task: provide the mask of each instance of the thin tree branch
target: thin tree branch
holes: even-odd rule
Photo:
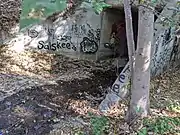
[[[132,85],[134,70],[134,63],[135,49],[134,36],[133,32],[134,34],[133,29],[132,18],[131,5],[130,0],[124,0],[124,10],[125,14],[126,28],[126,34],[127,40],[128,52],[129,58],[130,68],[130,72],[131,76],[130,83],[131,87],[130,94],[131,96]],[[127,113],[127,121],[128,121],[130,116],[129,115],[129,110]],[[129,100],[129,104],[130,105],[130,102]],[[129,108],[131,107],[129,106]]]

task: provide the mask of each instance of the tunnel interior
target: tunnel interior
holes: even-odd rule
[[[108,48],[112,50],[113,52],[113,57],[117,57],[124,58],[128,59],[128,51],[126,33],[125,16],[123,8],[117,9],[113,8],[109,8],[105,10],[103,16],[103,31],[101,36],[103,37],[103,43],[107,43],[109,44],[104,44],[105,48]],[[138,10],[134,8],[132,10],[132,16],[133,30],[134,34],[135,48],[136,48],[137,39],[138,27]]]
[[[102,30],[103,30],[101,37],[102,37],[102,43],[104,43],[104,47],[112,50],[113,52],[113,57],[125,58],[128,59],[128,51],[126,34],[126,30],[125,17],[124,9],[123,7],[121,8],[109,8],[105,10],[104,9],[103,18]],[[131,11],[132,11],[132,15],[133,31],[135,46],[135,50],[137,46],[138,28],[138,9],[137,7],[133,7]],[[161,13],[163,8],[155,8],[155,10],[159,13]],[[155,20],[156,22],[157,17],[155,14],[154,22]]]

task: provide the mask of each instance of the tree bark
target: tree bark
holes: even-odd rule
[[[126,33],[127,41],[128,51],[129,61],[128,63],[123,70],[117,79],[115,83],[110,90],[111,90],[106,96],[105,100],[103,100],[99,106],[99,110],[104,113],[107,111],[115,104],[121,99],[125,98],[128,94],[130,90],[129,85],[124,84],[125,81],[127,83],[129,80],[130,75],[133,76],[133,67],[135,51],[135,47],[133,31],[132,18],[132,14],[131,9],[130,0],[124,0],[124,10],[125,14],[126,28]],[[121,82],[120,83],[120,84],[117,83]],[[127,85],[128,87],[128,88],[126,87]]]
[[[130,65],[131,75],[133,74],[133,64],[134,58],[135,48],[134,37],[133,32],[134,34],[133,30],[132,17],[132,15],[130,1],[131,0],[124,0],[124,10],[125,14],[126,28],[126,33],[127,41],[128,51],[129,61]]]
[[[132,16],[130,1],[131,0],[124,0],[124,10],[125,14],[126,28],[126,34],[127,40],[128,52],[130,67],[130,73],[131,77],[130,82],[130,94],[132,89],[133,89],[132,85],[134,73],[134,62],[135,58],[134,60],[135,54],[135,47],[134,38],[133,31]]]
[[[151,51],[153,38],[154,14],[148,9],[144,7],[140,6],[139,9],[139,20],[138,33],[137,50],[137,54],[135,60],[135,70],[133,78],[131,95],[130,108],[128,113],[129,113],[128,117],[129,115],[128,121],[131,122],[138,117],[143,117],[147,116],[149,108],[149,99],[150,79],[150,71]]]
[[[172,16],[173,12],[173,10],[168,10],[168,7],[174,7],[176,2],[174,0],[169,2],[168,2],[164,9],[163,10],[158,17],[154,25],[154,32],[153,30],[154,35],[154,39],[152,48],[152,52],[151,69],[151,76],[154,76],[158,74],[156,73],[162,72],[161,68],[159,67],[164,67],[165,61],[164,63],[160,63],[158,62],[160,57],[157,55],[161,55],[160,54],[158,51],[158,49],[168,50],[168,54],[170,54],[172,51],[171,45],[173,41],[167,44],[165,48],[161,48],[160,46],[164,46],[163,42],[162,41],[166,34],[165,31],[170,27],[164,26],[161,24],[159,22],[163,16],[169,17]],[[130,63],[128,62],[110,89],[111,89],[99,106],[99,110],[102,112],[106,113],[111,107],[119,101],[126,99],[126,98],[129,94],[128,84],[129,82],[129,78],[131,77],[130,72]],[[169,55],[163,55],[168,59]],[[162,53],[162,50],[161,51]],[[167,62],[166,63],[167,65]]]

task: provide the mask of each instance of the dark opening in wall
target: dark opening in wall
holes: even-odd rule
[[[121,57],[121,59],[126,58],[124,59],[128,59],[128,50],[127,43],[126,32],[125,17],[124,8],[120,8],[111,8],[104,10],[102,17],[101,41],[101,45],[106,49],[102,49],[102,52],[100,52],[100,55],[104,53],[105,53],[114,57]],[[132,15],[133,27],[135,46],[135,50],[137,46],[138,28],[138,9],[137,7],[133,7],[132,10]],[[163,6],[160,6],[155,8],[156,13],[160,14],[162,12],[163,8]],[[157,19],[157,15],[155,15],[154,21],[158,20]],[[111,49],[112,54],[108,49]]]
[[[123,8],[119,9],[111,8],[110,9],[106,9],[103,13],[102,36],[101,34],[102,39],[101,43],[107,43],[103,45],[105,46],[105,48],[113,49],[111,50],[115,53],[113,53],[113,57],[119,57],[128,59],[128,51],[126,33],[125,16]],[[132,10],[132,16],[133,26],[135,45],[137,41],[138,25],[138,10],[134,8]],[[136,44],[135,47],[136,49]]]

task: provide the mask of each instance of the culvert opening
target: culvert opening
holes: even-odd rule
[[[118,8],[109,8],[105,10],[104,10],[102,19],[103,19],[102,27],[102,31],[101,38],[102,36],[101,43],[104,43],[104,47],[112,50],[113,51],[113,55],[112,57],[118,58],[118,61],[117,66],[122,69],[118,69],[121,70],[122,70],[128,61],[128,50],[127,43],[126,32],[125,15],[123,6]],[[133,32],[134,36],[135,48],[135,50],[137,46],[138,28],[138,8],[136,7],[132,7],[132,14]],[[162,12],[163,8],[163,6],[157,6],[155,9],[155,11],[159,14]],[[157,16],[155,13],[154,22],[157,20]],[[108,52],[109,51],[105,52],[108,53]]]
[[[118,68],[121,68],[121,71],[128,61],[128,50],[127,43],[126,32],[125,17],[124,8],[109,8],[105,10],[104,10],[102,19],[102,31],[101,35],[102,39],[101,38],[101,43],[103,43],[105,48],[106,48],[107,52],[104,53],[106,53],[110,52],[108,49],[111,49],[111,53],[112,52],[114,52],[109,55],[114,58],[118,58],[118,62],[117,64]],[[137,8],[133,8],[132,10],[132,14],[133,28],[134,33],[135,49],[136,47],[137,38],[138,30],[138,10]]]

